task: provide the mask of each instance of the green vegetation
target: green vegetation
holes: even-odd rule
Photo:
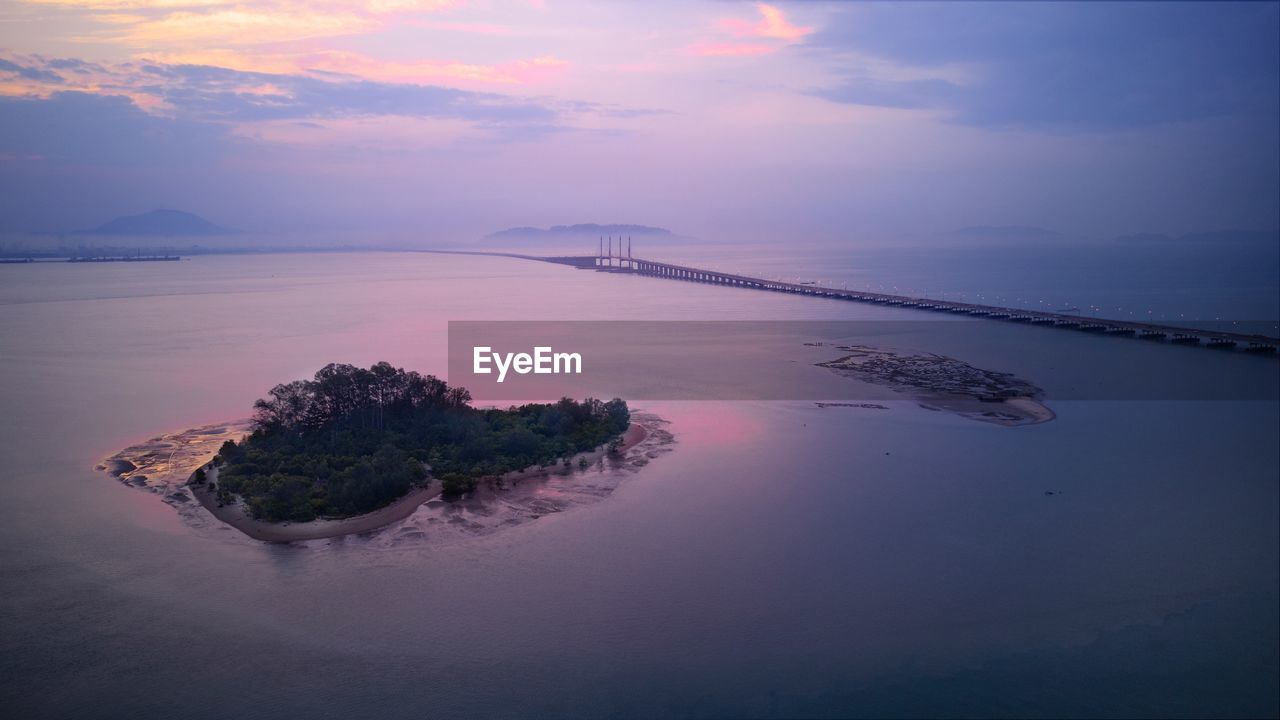
[[[617,439],[629,425],[630,415],[624,400],[577,402],[567,397],[554,404],[532,404],[500,410],[470,408],[470,393],[436,378],[402,370],[383,362],[366,369],[332,363],[316,373],[313,379],[279,385],[255,403],[254,432],[238,444],[228,440],[219,451],[220,468],[216,492],[219,502],[227,503],[240,496],[256,519],[305,522],[318,517],[343,517],[375,511],[429,481],[427,470],[440,480],[445,496],[455,496],[473,490],[478,479],[536,465],[546,466]]]

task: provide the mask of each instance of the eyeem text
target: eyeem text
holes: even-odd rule
[[[473,351],[473,372],[477,374],[491,374],[495,366],[498,374],[497,382],[502,383],[510,369],[519,374],[582,374],[582,356],[578,353],[553,352],[550,346],[538,346],[533,348],[533,353],[497,353],[487,346],[474,346]]]

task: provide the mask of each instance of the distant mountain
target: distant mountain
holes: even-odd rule
[[[219,226],[193,214],[175,210],[160,209],[142,214],[116,218],[95,228],[77,231],[78,234],[131,236],[204,236],[234,234],[236,231]]]
[[[1043,240],[1061,239],[1064,237],[1061,233],[1037,226],[1005,225],[993,226],[986,225],[966,227],[952,232],[951,235],[970,238],[1010,240],[1034,239]]]
[[[496,232],[486,236],[490,239],[528,239],[578,237],[619,236],[643,236],[648,237],[673,236],[672,232],[663,228],[642,225],[626,224],[589,224],[558,225],[545,229],[533,227],[515,227]]]

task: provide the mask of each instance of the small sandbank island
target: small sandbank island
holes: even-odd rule
[[[843,376],[886,387],[912,398],[924,409],[951,412],[969,419],[1008,427],[1037,424],[1054,420],[1056,414],[1041,402],[1044,393],[1041,388],[1012,374],[978,368],[960,360],[932,353],[917,353],[865,346],[836,346],[838,350],[848,353],[837,359],[817,364]],[[819,403],[820,407],[849,406],[849,403]]]
[[[624,465],[635,471],[657,455],[671,439],[660,419],[644,413],[634,417],[623,399],[572,401],[497,408],[472,408],[470,393],[436,378],[383,363],[365,369],[343,364],[328,364],[311,379],[278,385],[254,405],[253,419],[160,436],[111,456],[98,467],[128,484],[163,494],[166,502],[190,514],[193,504],[254,539],[275,542],[311,540],[372,532],[406,519],[425,505],[476,512],[478,503],[511,492],[529,499],[526,480],[564,477]],[[453,511],[448,521],[484,528]]]

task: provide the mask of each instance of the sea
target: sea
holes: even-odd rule
[[[0,716],[16,718],[880,717],[1273,716],[1280,712],[1280,409],[1276,358],[984,321],[930,339],[930,320],[920,311],[596,272],[513,258],[396,252],[200,255],[179,262],[0,265]],[[214,521],[195,522],[163,500],[94,469],[109,454],[162,433],[243,418],[272,385],[308,376],[327,362],[388,362],[425,373],[446,374],[449,320],[721,320],[920,321],[922,330],[872,338],[1016,374],[1046,389],[1053,422],[1008,428],[894,400],[872,407],[822,407],[810,400],[654,400],[632,405],[663,420],[673,442],[640,469],[615,470],[605,497],[563,504],[530,522],[489,524],[477,532],[420,533],[393,543],[394,531],[288,545],[260,543]],[[992,249],[965,264],[955,249],[857,253],[775,248],[675,250],[660,259],[843,286],[1002,302],[1127,318],[1277,322],[1276,268],[1129,259],[1035,262]],[[1111,389],[1155,375],[1168,393],[1078,392],[1102,375]],[[1184,392],[1208,378],[1221,382],[1207,393]]]

